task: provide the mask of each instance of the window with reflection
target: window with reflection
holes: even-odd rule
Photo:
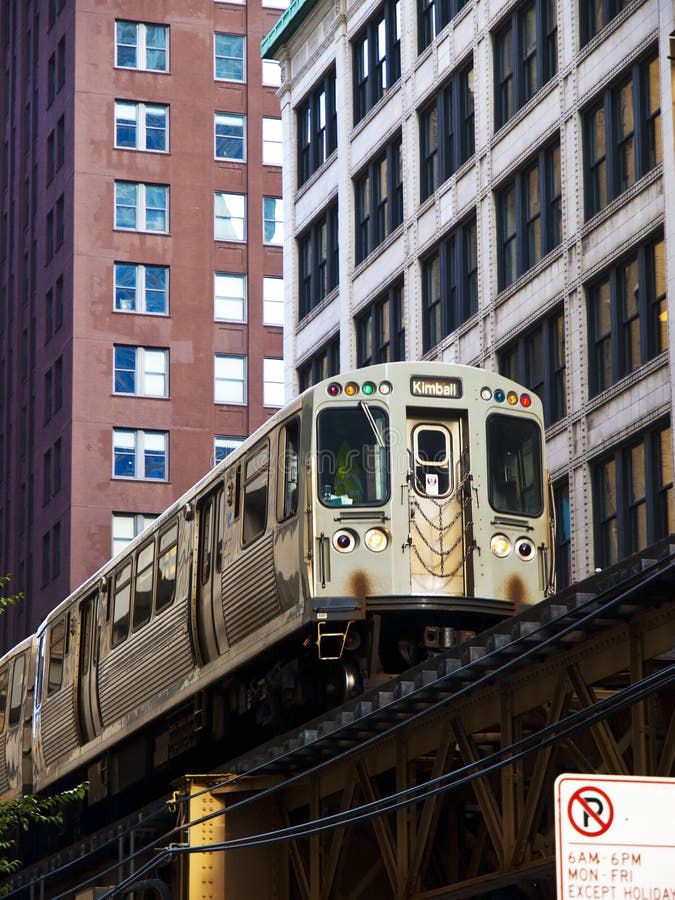
[[[587,291],[590,373],[590,394],[594,397],[668,348],[668,317],[666,287],[665,248],[664,239],[660,236],[634,249],[632,253],[613,266],[598,280],[589,285]]]
[[[606,567],[672,533],[675,529],[675,519],[673,489],[673,453],[670,422],[663,422],[623,443],[601,457],[592,467],[595,555],[596,567]]]
[[[363,401],[351,406],[335,406],[320,412],[317,423],[318,481],[321,504],[329,506],[363,506],[383,503],[389,497],[389,472],[388,417],[386,411],[374,404]]]

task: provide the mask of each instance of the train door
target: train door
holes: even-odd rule
[[[98,609],[99,603],[99,592],[95,591],[80,604],[80,636],[78,670],[78,703],[80,731],[83,743],[90,741],[101,730],[101,724],[97,691],[97,673],[99,642]]]
[[[200,651],[204,662],[210,661],[218,657],[226,649],[226,637],[222,597],[223,533],[223,485],[221,484],[200,501],[198,508],[199,538],[198,551],[197,590],[197,617]]]
[[[419,418],[413,415],[408,418],[409,487],[411,592],[417,595],[438,593],[453,596],[464,596],[467,588],[465,571],[467,512],[466,506],[471,500],[463,477],[468,473],[467,454],[464,444],[464,428],[460,418],[437,418],[421,413]]]

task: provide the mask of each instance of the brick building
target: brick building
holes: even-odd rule
[[[281,141],[278,97],[279,65],[260,59],[260,40],[279,17],[279,0],[238,2],[142,0],[8,0],[2,4],[0,24],[0,128],[0,573],[12,574],[12,589],[25,592],[25,602],[0,619],[0,646],[7,646],[36,626],[43,614],[108,558],[283,402]]]

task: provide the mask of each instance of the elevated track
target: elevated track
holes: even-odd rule
[[[555,897],[553,783],[560,772],[674,776],[675,763],[675,545],[664,542],[553,597],[289,733],[223,765],[221,775],[186,775],[167,804],[162,801],[51,855],[13,878],[11,897],[123,897],[146,897],[302,900],[356,900]]]

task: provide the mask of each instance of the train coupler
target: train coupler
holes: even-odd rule
[[[329,624],[326,622],[317,622],[317,641],[318,655],[320,660],[337,660],[341,658],[349,632],[350,627],[352,623],[348,621],[343,631],[328,631],[322,630]]]

